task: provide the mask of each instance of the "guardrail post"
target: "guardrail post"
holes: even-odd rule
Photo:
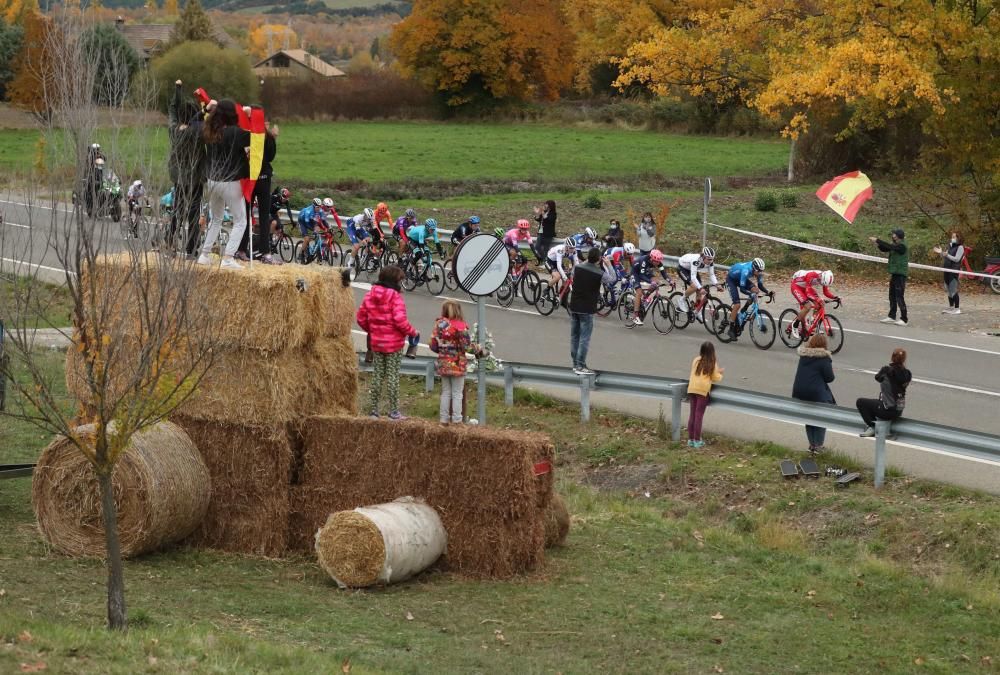
[[[504,371],[504,387],[505,405],[508,407],[512,407],[514,403],[514,392],[513,367],[508,364],[503,365]]]
[[[586,423],[590,421],[591,412],[590,405],[590,391],[594,383],[595,376],[591,375],[580,375],[581,405],[581,422]]]
[[[891,425],[891,421],[877,420],[875,423],[875,453],[874,484],[876,488],[881,488],[884,483],[886,467],[886,439]]]
[[[425,391],[429,393],[433,391],[435,382],[435,361],[428,361],[426,365],[425,378]]]
[[[686,385],[680,384],[671,386],[672,420],[671,419],[672,440],[676,442],[680,441],[682,424],[681,420],[682,412],[682,402]]]

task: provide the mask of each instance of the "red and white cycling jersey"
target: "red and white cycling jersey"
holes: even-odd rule
[[[822,285],[821,280],[822,271],[818,270],[800,270],[793,274],[790,289],[793,296],[799,304],[803,304],[809,301],[818,301],[819,297],[814,287],[816,285]],[[834,299],[837,297],[829,291],[829,287],[823,285],[823,291],[825,296],[830,299]]]

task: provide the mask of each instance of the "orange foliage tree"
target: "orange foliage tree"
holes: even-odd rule
[[[0,15],[6,23],[10,24],[21,23],[28,13],[38,11],[38,5],[37,0],[0,0]]]
[[[290,26],[278,24],[264,24],[252,29],[248,36],[248,52],[253,56],[263,59],[280,49],[287,47],[291,49],[298,48],[299,42],[297,34],[292,30]]]
[[[572,37],[562,24],[560,0],[482,0],[476,3],[465,0],[416,0],[412,13],[395,27],[390,38],[390,44],[402,72],[445,96],[447,103],[453,106],[489,100],[555,100],[572,81]]]
[[[7,88],[8,100],[15,105],[25,109],[42,118],[47,118],[51,107],[51,93],[54,89],[55,70],[50,49],[51,44],[50,33],[56,29],[51,19],[33,10],[24,16],[24,36],[21,50],[16,57],[14,65],[14,76]]]

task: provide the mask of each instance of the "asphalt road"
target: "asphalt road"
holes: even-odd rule
[[[936,307],[921,313],[927,322],[912,321],[909,327],[886,326],[874,319],[885,309],[880,296],[848,296],[848,305],[836,312],[847,330],[844,349],[834,357],[836,380],[831,386],[840,405],[851,406],[857,397],[876,397],[878,388],[873,376],[897,345],[907,349],[914,382],[909,389],[905,416],[1000,435],[1000,338],[988,334],[948,330],[947,318],[938,316]],[[685,378],[702,341],[712,339],[699,323],[662,337],[649,325],[627,330],[614,315],[596,321],[588,362],[591,368]],[[517,298],[509,310],[490,304],[486,321],[496,340],[499,357],[519,362],[568,365],[569,320],[563,309],[543,318]],[[725,382],[730,386],[789,396],[798,358],[777,340],[769,351],[758,350],[745,334],[737,344],[716,344],[720,365],[725,367]],[[9,269],[13,262],[39,264],[43,273],[59,280],[61,267],[55,255],[44,246],[53,215],[51,208],[33,207],[31,219],[23,202],[0,200],[8,232],[0,254],[3,269]],[[894,444],[889,461],[919,475],[1000,491],[1000,465],[946,461],[929,453]],[[798,448],[806,445],[802,430],[777,422],[709,410],[705,429],[742,438],[770,440]],[[475,308],[468,296],[446,291],[442,297],[434,297],[421,287],[405,296],[411,321],[427,337],[444,298],[449,296],[464,302],[469,323],[475,321]],[[647,415],[656,415],[656,402],[595,396],[594,403]],[[870,460],[871,442],[832,433],[827,445]],[[982,325],[995,327],[1000,298],[988,298],[981,303]],[[783,285],[777,284],[778,300],[767,308],[775,317],[792,302]],[[108,225],[108,240],[112,246],[121,241],[118,225]],[[355,296],[360,303],[368,284],[356,284]],[[59,206],[55,216],[64,217],[67,206]],[[912,304],[911,313],[920,313],[919,301]],[[29,250],[23,244],[30,240],[34,246]]]

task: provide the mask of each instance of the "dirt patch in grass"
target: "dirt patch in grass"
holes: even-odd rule
[[[610,492],[619,492],[633,498],[652,498],[662,496],[670,492],[669,487],[663,480],[663,467],[655,464],[645,464],[631,465],[627,464],[597,467],[585,471],[583,483],[600,490]]]

